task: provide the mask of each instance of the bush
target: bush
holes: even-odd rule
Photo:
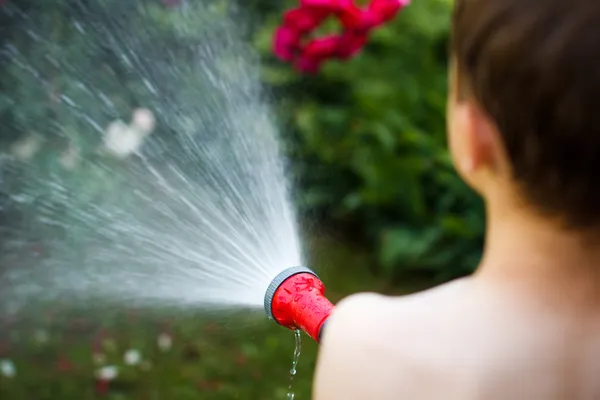
[[[274,59],[271,53],[272,31],[280,22],[282,11],[274,14],[256,35],[256,45],[265,56],[264,79],[281,101],[280,114],[290,141],[290,151],[299,183],[298,204],[303,213],[316,214],[329,223],[345,226],[351,220],[353,229],[363,231],[370,242],[377,247],[380,261],[379,272],[395,277],[406,271],[433,273],[438,279],[448,279],[470,272],[478,259],[483,227],[481,202],[461,181],[455,173],[445,145],[445,118],[447,51],[451,3],[447,0],[419,0],[408,7],[392,22],[374,32],[363,54],[348,62],[329,62],[317,76],[304,76]]]
[[[330,62],[317,76],[303,76],[271,56],[271,42],[274,29],[280,22],[284,7],[299,3],[291,0],[281,6],[262,0],[253,0],[234,9],[228,0],[212,0],[210,4],[239,13],[253,10],[258,19],[242,28],[254,31],[255,44],[264,57],[263,79],[276,96],[294,173],[298,180],[297,205],[304,216],[317,216],[323,224],[344,227],[353,233],[359,232],[377,249],[379,256],[377,271],[393,279],[406,271],[420,271],[446,280],[471,271],[479,256],[483,226],[480,200],[455,175],[445,146],[444,123],[447,48],[450,6],[450,0],[420,0],[413,3],[392,22],[374,32],[367,47],[359,57],[347,62]],[[103,127],[110,121],[130,114],[131,109],[141,104],[151,107],[165,100],[156,98],[135,70],[143,67],[143,63],[131,69],[104,43],[112,36],[104,32],[85,38],[78,34],[76,24],[65,22],[86,10],[70,4],[29,2],[22,7],[36,9],[35,30],[52,40],[39,42],[17,23],[8,24],[10,6],[0,13],[6,34],[0,40],[20,44],[26,52],[16,55],[5,50],[0,56],[0,64],[6,72],[0,79],[0,117],[3,127],[0,137],[3,145],[23,137],[35,144],[41,133],[48,159],[36,159],[37,173],[66,174],[72,177],[84,202],[119,192],[122,185],[89,164],[67,173],[57,161],[72,149],[88,160],[100,137],[89,121],[98,121]],[[149,2],[141,18],[131,20],[126,2],[104,2],[115,27],[137,33],[136,41],[129,44],[141,55],[158,43],[184,61],[194,57],[194,43],[203,38],[213,21],[190,21],[191,10],[182,14],[165,12],[159,2]],[[198,103],[197,89],[203,84],[180,74],[177,81],[166,79],[162,90],[198,111],[209,106]],[[81,81],[92,81],[96,89],[86,93],[74,78],[82,74]],[[41,84],[30,76],[31,70],[22,66],[37,68]],[[98,87],[107,98],[103,100],[94,97]],[[85,106],[86,113],[79,112],[78,105]],[[64,101],[65,97],[75,103],[70,106]],[[174,122],[164,119],[162,127]],[[160,70],[168,71],[168,66],[162,65]],[[7,176],[2,183],[7,188]]]

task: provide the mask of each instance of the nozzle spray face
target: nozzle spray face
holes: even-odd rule
[[[324,295],[325,287],[316,274],[308,268],[302,267],[293,267],[283,271],[275,277],[269,286],[265,295],[264,303],[266,315],[281,325],[290,329],[301,329],[314,339],[319,342],[323,325],[333,310],[334,306]]]

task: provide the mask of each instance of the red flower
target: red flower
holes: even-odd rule
[[[260,381],[262,378],[262,374],[260,370],[256,369],[252,371],[252,376],[255,381]]]
[[[324,10],[330,13],[333,13],[341,11],[346,7],[351,4],[352,4],[352,0],[301,0],[300,4],[301,8],[309,7]]]
[[[199,390],[204,392],[211,391],[217,391],[221,389],[223,385],[223,383],[219,381],[211,380],[199,380],[196,385]]]
[[[370,14],[369,12],[364,10],[352,3],[343,9],[343,10],[339,15],[339,19],[342,26],[345,30],[367,30],[372,28],[373,26],[368,23],[373,17],[366,14]]]
[[[240,354],[236,357],[236,361],[235,362],[238,367],[241,367],[246,365],[248,361],[247,357],[243,354]]]
[[[311,73],[317,73],[323,62],[334,58],[346,60],[356,55],[367,42],[368,32],[372,29],[392,19],[401,8],[409,4],[410,0],[372,0],[367,9],[360,8],[351,0],[301,0],[300,7],[286,12],[283,19],[283,25],[276,30],[273,43],[273,50],[276,56],[284,61],[293,63],[298,70]],[[330,16],[335,16],[340,22],[343,29],[342,34],[310,39],[311,32]]]
[[[8,341],[0,340],[0,357],[3,357],[8,355],[10,348],[10,344]],[[2,0],[0,0],[1,3]]]
[[[96,392],[100,394],[101,395],[105,395],[108,393],[110,386],[110,381],[108,380],[98,379],[96,382],[95,389],[96,387]]]
[[[299,43],[300,37],[300,33],[296,30],[285,26],[277,29],[274,39],[274,52],[277,57],[284,61],[292,61],[297,53],[300,49]]]
[[[294,65],[296,68],[298,70],[306,73],[315,74],[319,71],[323,60],[313,59],[310,58],[305,55],[301,55],[295,62]]]
[[[329,14],[329,12],[316,8],[304,7],[306,8],[298,8],[287,11],[284,15],[284,26],[290,27],[301,32],[307,32],[313,30],[325,20]]]
[[[104,341],[111,337],[109,331],[105,329],[101,329],[95,336],[92,340],[91,346],[92,348],[92,353],[96,354],[99,353],[103,353],[104,351]]]
[[[395,16],[402,8],[407,6],[410,4],[410,0],[372,0],[369,6],[369,10],[375,14],[379,17],[378,21],[378,25],[387,22],[395,17]]]
[[[210,322],[212,323],[208,323],[205,328],[207,333],[212,334],[218,333],[220,330],[220,325],[214,322]]]
[[[365,45],[367,41],[367,34],[356,34],[352,32],[348,32],[340,36],[337,51],[337,55],[340,59],[345,60],[350,58],[356,55]]]
[[[304,49],[303,56],[307,58],[316,60],[328,58],[336,55],[339,44],[339,36],[332,36],[324,37],[319,39],[315,39],[308,43]]]
[[[73,368],[73,364],[67,357],[63,355],[59,359],[56,364],[58,371],[63,372],[68,372],[72,370]]]

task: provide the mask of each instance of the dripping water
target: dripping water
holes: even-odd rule
[[[290,370],[290,380],[288,389],[287,400],[293,400],[295,396],[293,389],[293,381],[297,371],[297,367],[302,347],[301,336],[301,332],[298,328],[294,331],[295,339],[295,346],[294,350],[292,366]]]

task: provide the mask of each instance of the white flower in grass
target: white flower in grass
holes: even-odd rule
[[[125,352],[124,356],[124,360],[125,364],[130,365],[138,365],[141,361],[141,355],[139,351],[132,349]]]
[[[12,155],[16,158],[21,161],[25,161],[29,160],[34,156],[41,150],[43,141],[41,136],[37,134],[30,134],[23,137],[13,144],[10,151]]]
[[[16,374],[16,368],[12,361],[8,359],[2,359],[4,360],[0,360],[0,375],[1,375],[7,378],[13,378]]]
[[[114,379],[118,376],[118,367],[114,366],[105,366],[96,371],[96,376],[97,378],[103,381],[110,381]]]
[[[157,344],[161,351],[167,351],[171,349],[172,345],[172,338],[169,334],[163,333],[158,336]]]
[[[156,121],[154,114],[150,110],[143,108],[134,109],[131,124],[133,128],[138,130],[145,136],[151,133],[155,129]]]
[[[127,124],[119,120],[112,122],[108,127],[105,133],[104,140],[104,149],[113,156],[119,158],[125,158],[139,150],[147,136],[154,130],[156,122],[153,113],[147,109],[142,108],[134,110],[131,123]]]

